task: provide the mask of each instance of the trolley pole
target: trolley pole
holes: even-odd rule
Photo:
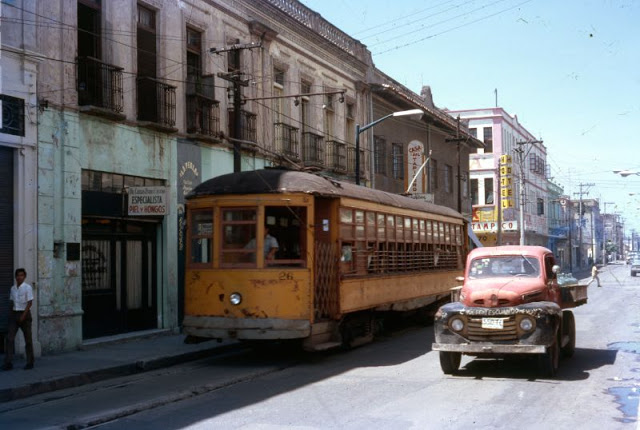
[[[580,183],[579,186],[580,191],[573,194],[579,196],[579,210],[578,223],[579,233],[578,231],[579,238],[579,242],[577,252],[577,265],[579,269],[583,266],[582,262],[583,232],[582,224],[583,218],[583,195],[588,195],[588,189],[596,184],[593,183]],[[583,191],[583,187],[587,189]]]

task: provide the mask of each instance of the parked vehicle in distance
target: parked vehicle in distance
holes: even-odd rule
[[[636,276],[636,274],[640,272],[640,257],[636,257],[630,261],[630,275],[634,277]]]
[[[540,370],[546,376],[554,376],[557,371],[560,353],[567,357],[573,356],[575,348],[575,321],[573,313],[567,309],[587,303],[587,285],[579,285],[573,277],[558,278],[559,267],[555,263],[555,258],[549,249],[537,246],[501,246],[474,249],[468,254],[463,285],[454,294],[454,301],[441,307],[435,316],[435,341],[431,349],[439,351],[441,368],[446,375],[457,371],[463,354],[482,357],[496,357],[512,354],[537,354]]]
[[[640,258],[639,253],[635,251],[631,251],[627,254],[626,259],[626,264],[630,264],[632,260],[639,258]]]

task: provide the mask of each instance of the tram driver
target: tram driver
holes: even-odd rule
[[[263,249],[266,262],[267,261],[275,259],[275,255],[279,248],[279,245],[277,239],[269,234],[269,226],[265,224],[264,228],[265,236],[264,235]],[[256,249],[256,239],[254,238],[249,241],[245,247],[245,249]]]

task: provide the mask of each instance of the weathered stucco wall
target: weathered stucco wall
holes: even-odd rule
[[[67,261],[64,246],[56,253],[56,243],[82,242],[81,171],[87,169],[160,179],[164,179],[169,187],[169,212],[161,223],[158,240],[158,328],[174,328],[178,327],[177,290],[177,258],[176,187],[177,166],[176,157],[176,139],[171,136],[136,127],[119,124],[88,115],[50,109],[41,115],[39,152],[38,273],[40,289],[39,315],[41,319],[40,330],[43,352],[51,352],[73,349],[82,343],[82,284],[81,261]]]

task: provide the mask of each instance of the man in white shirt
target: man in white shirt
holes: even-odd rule
[[[275,259],[275,255],[279,248],[279,245],[277,239],[269,234],[269,227],[265,225],[264,229],[265,235],[263,245],[264,257],[266,261]],[[256,239],[254,238],[249,241],[245,247],[245,249],[256,249]]]
[[[33,291],[32,286],[24,282],[27,275],[25,269],[21,268],[15,270],[16,283],[11,287],[10,294],[10,300],[12,303],[12,310],[10,313],[6,350],[3,370],[10,370],[13,368],[12,361],[15,347],[14,342],[19,327],[22,331],[25,339],[27,362],[24,369],[33,369],[34,365],[34,358],[31,327],[32,319],[30,310],[33,302]]]

